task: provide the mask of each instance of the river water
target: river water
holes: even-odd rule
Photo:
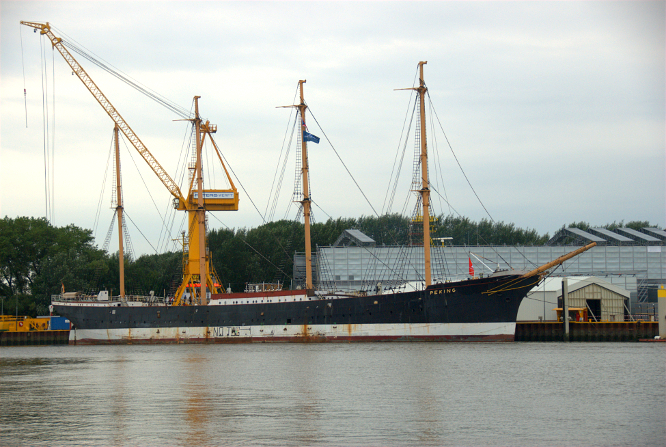
[[[422,343],[360,343],[356,344],[292,344],[14,347],[0,349],[0,445],[365,445],[402,445],[639,446],[663,446],[666,442],[666,346],[659,343],[516,343],[496,344]]]

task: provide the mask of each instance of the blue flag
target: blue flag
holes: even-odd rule
[[[306,131],[303,131],[303,140],[307,142],[308,141],[314,142],[314,143],[318,144],[320,140],[320,138]]]

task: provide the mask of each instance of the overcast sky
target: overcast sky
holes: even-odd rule
[[[562,225],[581,220],[598,226],[615,221],[647,220],[663,227],[665,223],[665,10],[663,1],[591,2],[115,2],[1,1],[0,66],[0,216],[46,216],[43,85],[47,86],[49,114],[49,158],[52,162],[53,225],[73,224],[93,230],[101,247],[113,215],[107,163],[114,124],[60,56],[20,21],[50,22],[56,29],[55,34],[86,48],[92,54],[189,111],[194,96],[199,94],[201,115],[219,127],[215,139],[238,178],[240,209],[236,212],[217,212],[209,218],[210,227],[256,227],[263,221],[247,194],[263,214],[267,205],[291,110],[277,107],[292,104],[299,79],[306,79],[305,98],[323,131],[307,116],[310,131],[323,139],[319,145],[309,144],[315,220],[375,214],[325,139],[324,132],[375,209],[381,213],[412,92],[393,90],[413,86],[418,61],[427,61],[425,76],[433,106],[444,131],[470,182],[493,219],[553,235]],[[188,127],[174,113],[154,103],[75,54],[74,55],[172,178],[180,178],[183,142]],[[132,222],[129,226],[136,254],[150,253],[164,242],[161,220],[172,198],[129,144],[122,146],[125,209]],[[476,221],[488,217],[461,173],[439,128],[429,139],[435,187],[449,199],[452,209],[435,194],[435,213],[459,213]],[[392,212],[399,212],[408,194],[414,151],[409,143]],[[294,156],[287,167],[275,219],[284,217],[294,185]],[[177,237],[184,218],[178,214],[169,237]],[[97,227],[95,223],[105,174],[107,180]],[[207,186],[222,186],[219,174]],[[114,237],[110,250],[118,250]]]

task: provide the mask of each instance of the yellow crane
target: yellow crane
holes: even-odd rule
[[[21,24],[39,30],[41,35],[45,35],[94,97],[162,182],[174,198],[174,208],[188,212],[188,238],[184,245],[183,275],[182,282],[176,293],[173,305],[183,304],[182,296],[188,288],[192,292],[193,304],[207,305],[206,292],[219,293],[221,287],[212,267],[211,257],[206,248],[205,211],[238,211],[238,193],[222,159],[219,149],[212,137],[218,127],[200,118],[198,104],[199,96],[195,96],[195,113],[192,119],[196,133],[196,160],[195,171],[190,182],[187,198],[184,197],[179,187],[159,163],[87,73],[65,47],[62,39],[54,35],[48,22],[44,23],[21,21]],[[230,185],[230,189],[203,189],[202,149],[207,135],[213,145]],[[195,287],[199,288],[199,294],[195,292]]]

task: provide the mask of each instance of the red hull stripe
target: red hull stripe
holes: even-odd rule
[[[322,336],[292,337],[249,337],[199,338],[159,339],[133,339],[113,340],[87,339],[71,340],[70,343],[84,345],[97,344],[229,344],[252,343],[328,343],[353,342],[440,342],[514,342],[514,334],[502,334],[500,335],[474,335],[466,336],[462,335],[440,336],[348,336],[326,337]]]

